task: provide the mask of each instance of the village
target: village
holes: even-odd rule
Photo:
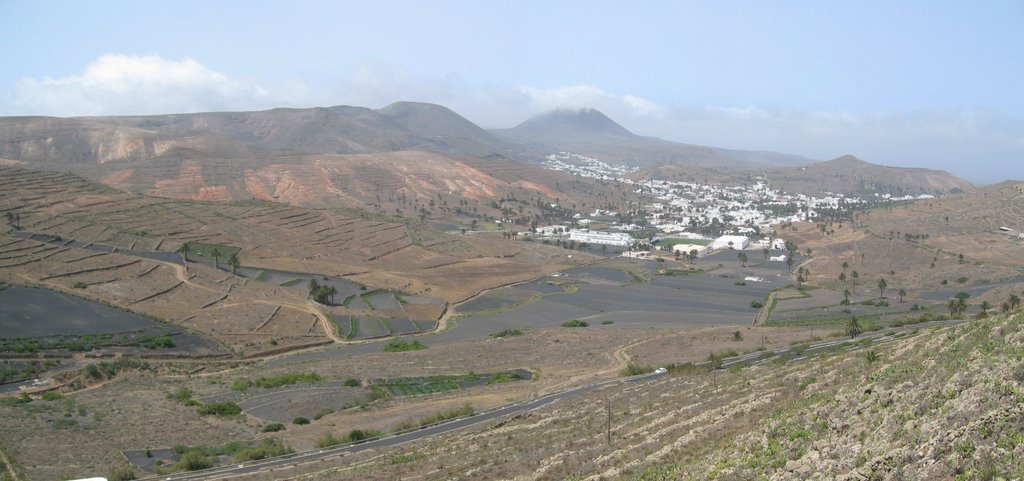
[[[858,208],[877,203],[929,198],[930,195],[898,197],[883,195],[865,199],[853,196],[829,193],[821,197],[779,191],[771,188],[769,179],[759,175],[752,185],[726,187],[679,181],[655,180],[637,180],[629,176],[639,169],[611,164],[567,151],[546,156],[545,168],[582,176],[632,185],[635,191],[647,194],[655,201],[630,213],[631,222],[622,222],[618,213],[597,209],[587,214],[577,213],[571,225],[538,226],[534,234],[542,240],[601,246],[602,251],[620,252],[626,257],[675,256],[703,257],[718,250],[786,250],[786,242],[772,228],[778,225],[819,220],[822,212],[833,212]],[[771,261],[786,262],[786,254],[770,256]]]

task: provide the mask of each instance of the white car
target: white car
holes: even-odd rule
[[[656,374],[665,374],[668,372],[666,368],[662,367],[657,369],[653,372]]]

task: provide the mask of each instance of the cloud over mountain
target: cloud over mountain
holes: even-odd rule
[[[136,55],[106,54],[87,64],[80,74],[57,78],[24,78],[16,85],[13,102],[19,112],[41,115],[81,115],[148,114],[232,109],[240,105],[251,106],[266,99],[268,93],[257,85],[233,79],[190,58],[169,60],[157,55]]]

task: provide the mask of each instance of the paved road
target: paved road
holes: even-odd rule
[[[586,393],[607,385],[647,380],[665,375],[655,372],[642,375],[606,381],[550,394],[534,399],[505,406],[471,416],[399,434],[391,435],[363,443],[309,451],[243,464],[225,466],[199,471],[141,478],[143,480],[166,480],[177,481],[231,477],[294,464],[306,463],[363,451],[368,449],[390,447],[437,435],[444,434],[479,424],[517,415],[548,405],[562,399]],[[893,340],[896,333],[931,327],[941,327],[963,323],[961,319],[916,324],[881,330],[863,334],[858,340],[871,339],[872,345]],[[724,359],[722,369],[735,365],[746,366],[759,364],[791,351],[795,347],[789,346],[767,351],[759,351]],[[852,339],[838,338],[808,345],[802,349],[802,356],[792,361],[798,361],[815,352],[829,350]],[[850,350],[864,348],[863,344],[856,343],[846,348]],[[698,366],[707,364],[699,362]]]
[[[546,395],[538,398],[509,405],[467,417],[399,434],[391,435],[363,443],[309,451],[249,463],[225,466],[205,470],[142,478],[140,480],[170,480],[174,481],[207,479],[242,475],[279,467],[310,462],[376,448],[391,447],[436,435],[448,433],[486,422],[494,421],[537,409],[563,399],[589,392],[606,385],[646,380],[665,375],[655,372],[642,375],[606,381]]]

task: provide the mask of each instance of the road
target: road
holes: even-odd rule
[[[480,424],[514,416],[546,406],[559,400],[587,393],[606,385],[643,381],[666,375],[656,372],[641,375],[605,381],[549,394],[538,398],[508,405],[467,417],[405,432],[386,436],[362,443],[308,451],[248,463],[228,465],[205,470],[142,478],[139,480],[162,480],[175,481],[224,478],[254,473],[259,471],[322,460],[359,452],[370,449],[391,447],[437,435],[445,434]],[[892,340],[895,333],[930,327],[943,327],[964,322],[960,320],[948,320],[916,324],[881,330],[863,334],[857,341],[872,340],[870,344],[854,343],[844,349],[852,350]],[[743,367],[760,364],[792,351],[795,346],[789,346],[767,351],[758,351],[725,359],[721,365],[722,369],[737,365]],[[799,361],[816,352],[823,352],[852,341],[847,338],[838,338],[804,346],[801,350],[801,356],[792,361]],[[696,364],[702,367],[707,362]]]

